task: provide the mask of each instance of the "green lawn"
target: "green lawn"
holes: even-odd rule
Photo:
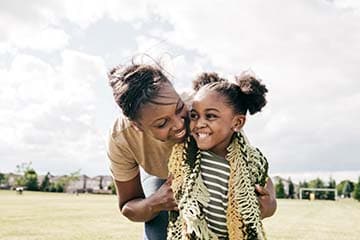
[[[360,203],[352,199],[343,199],[336,201],[331,201],[317,200],[313,201],[305,200],[278,200],[278,209],[274,216],[263,221],[269,239],[283,240],[284,239],[298,240],[302,239],[306,240],[310,239],[319,240],[317,239],[336,240],[360,240]]]
[[[25,191],[22,195],[18,195],[13,191],[0,191],[0,240],[64,240],[68,239],[81,240],[106,240],[139,239],[142,234],[142,223],[133,223],[121,216],[117,207],[116,195],[103,195],[81,194],[77,196],[73,194],[29,192]]]
[[[70,194],[30,192],[25,191],[23,195],[18,195],[14,192],[8,191],[0,191],[0,240],[7,240],[61,240],[67,239],[90,240],[100,239],[113,240],[139,239],[142,235],[142,224],[130,222],[120,215],[117,209],[117,201],[115,196],[103,195],[93,195],[83,194],[78,196]],[[263,221],[269,239],[279,240],[284,239],[337,239],[356,240],[360,239],[360,203],[353,200],[328,201],[286,200],[278,200],[278,210],[274,216]]]

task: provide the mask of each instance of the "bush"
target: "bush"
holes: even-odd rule
[[[293,199],[294,197],[295,192],[294,187],[294,185],[290,178],[289,179],[288,194],[288,198],[289,198]]]
[[[47,176],[46,174],[43,180],[40,185],[40,191],[44,191],[46,192],[50,191],[50,177],[49,179],[50,174],[48,171]]]
[[[354,193],[353,196],[356,200],[360,201],[360,176],[358,180],[358,181],[355,185]]]
[[[111,190],[112,194],[116,194],[116,188],[114,183],[113,181],[110,185],[109,187],[108,185],[108,190]]]
[[[348,198],[351,197],[351,194],[354,190],[355,184],[349,180],[343,180],[336,186],[337,192],[339,196],[348,197]]]
[[[278,183],[277,182],[275,186],[276,194],[276,198],[284,198],[286,197],[284,187],[284,183],[283,185],[281,178]]]

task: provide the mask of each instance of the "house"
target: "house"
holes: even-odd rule
[[[82,175],[76,180],[70,181],[69,183],[65,182],[64,192],[71,193],[106,193],[111,194],[112,192],[111,186],[113,182],[112,176],[107,175],[99,175],[94,177],[90,177],[86,175]],[[11,173],[9,173],[4,175],[6,176],[6,181],[7,182],[3,181],[0,186],[1,189],[14,189],[17,187],[22,187],[17,185],[17,179],[23,176],[22,175]],[[64,178],[68,176],[65,175],[61,176],[56,176],[49,174],[49,183],[56,183],[60,181],[64,181]],[[38,181],[39,187],[45,178],[46,175],[38,175]]]
[[[65,192],[72,193],[85,193],[83,192],[92,193],[111,193],[111,189],[110,186],[112,183],[112,176],[100,175],[92,178],[86,175],[82,175],[79,179],[71,182],[69,184],[65,189]]]
[[[15,189],[17,186],[17,179],[21,177],[21,175],[13,173],[12,173],[5,174],[6,178],[5,177],[5,182],[2,183],[0,187],[2,189]]]

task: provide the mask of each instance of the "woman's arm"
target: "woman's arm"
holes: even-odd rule
[[[256,185],[255,188],[259,196],[258,195],[258,200],[260,205],[261,217],[263,219],[269,217],[270,217],[275,213],[277,206],[275,191],[271,178],[269,177],[265,186],[261,187],[260,185]]]
[[[171,187],[171,178],[168,178],[166,182],[153,194],[146,198],[145,198],[141,184],[140,177],[140,173],[134,178],[125,182],[115,180],[115,184],[118,198],[119,208],[123,215],[132,221],[143,222],[151,220],[154,217],[162,210],[177,210],[177,206],[175,201]]]

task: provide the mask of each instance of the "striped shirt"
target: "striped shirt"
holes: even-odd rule
[[[226,212],[228,200],[228,182],[230,173],[230,169],[228,161],[224,158],[213,153],[208,151],[201,151],[202,157],[200,164],[201,173],[204,183],[208,190],[210,194],[210,200],[208,206],[204,208],[205,219],[206,219],[209,229],[217,235],[221,239],[227,239],[228,235],[227,227],[226,222]]]

